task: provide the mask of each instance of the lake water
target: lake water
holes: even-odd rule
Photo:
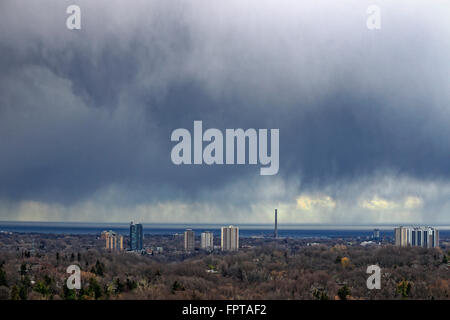
[[[0,222],[0,231],[5,231],[25,233],[71,234],[99,234],[105,230],[112,230],[120,234],[129,235],[129,223],[88,223],[66,222]],[[321,225],[279,225],[278,232],[279,237],[302,238],[355,238],[359,237],[363,239],[369,238],[372,236],[374,228],[378,228],[383,236],[393,237],[393,226],[343,226]],[[143,223],[144,234],[157,235],[172,235],[176,233],[183,233],[186,228],[192,228],[198,235],[203,231],[209,231],[213,232],[215,236],[220,236],[220,229],[221,225],[207,224],[153,224]],[[267,236],[269,237],[273,235],[273,225],[243,224],[239,224],[240,237],[258,237]],[[450,237],[450,230],[446,225],[441,228],[437,227],[440,231],[441,238]]]

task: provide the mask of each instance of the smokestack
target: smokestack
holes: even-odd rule
[[[277,209],[275,209],[275,227],[274,234],[274,238],[278,238],[277,222]]]

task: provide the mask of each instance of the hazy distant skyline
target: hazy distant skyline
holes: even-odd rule
[[[366,29],[366,9],[373,1],[313,1],[306,3],[291,0],[199,1],[76,1],[82,11],[82,30],[70,31],[65,28],[66,8],[72,1],[21,1],[3,0],[0,7],[0,51],[0,220],[29,221],[181,222],[204,223],[273,223],[274,208],[278,208],[280,223],[347,224],[396,224],[401,223],[450,224],[450,26],[448,2],[419,0],[406,2],[376,1],[381,9],[381,30]],[[280,162],[278,175],[261,177],[257,166],[174,166],[170,158],[170,133],[177,128],[192,129],[194,120],[202,120],[204,128],[280,128]]]

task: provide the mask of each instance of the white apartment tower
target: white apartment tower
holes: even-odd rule
[[[213,238],[213,233],[209,231],[206,231],[201,233],[201,249],[209,251],[211,251],[214,249]]]
[[[430,227],[405,227],[401,226],[394,229],[395,235],[395,245],[404,247],[409,246],[414,246],[426,248],[434,248],[439,247],[439,232],[437,229]]]
[[[190,252],[195,250],[195,234],[193,230],[191,229],[186,229],[184,233],[184,247],[185,251]]]
[[[224,251],[233,251],[238,250],[239,246],[239,229],[240,228],[229,225],[231,226],[221,228],[221,250]]]

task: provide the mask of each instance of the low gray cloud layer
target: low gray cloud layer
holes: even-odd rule
[[[320,1],[308,4],[292,1],[117,1],[77,1],[82,11],[82,30],[70,31],[65,28],[65,10],[71,1],[2,1],[0,7],[0,69],[0,217],[9,220],[104,220],[125,221],[137,216],[144,221],[237,221],[246,222],[269,221],[274,206],[283,207],[287,222],[411,222],[449,223],[450,147],[450,115],[449,102],[450,8],[443,2],[414,1],[402,4],[379,1],[382,12],[382,30],[371,31],[366,28],[366,8],[371,3],[363,1]],[[280,128],[280,170],[276,177],[260,177],[258,166],[174,166],[170,160],[170,133],[178,127],[192,129],[194,120],[202,120],[205,128]]]

